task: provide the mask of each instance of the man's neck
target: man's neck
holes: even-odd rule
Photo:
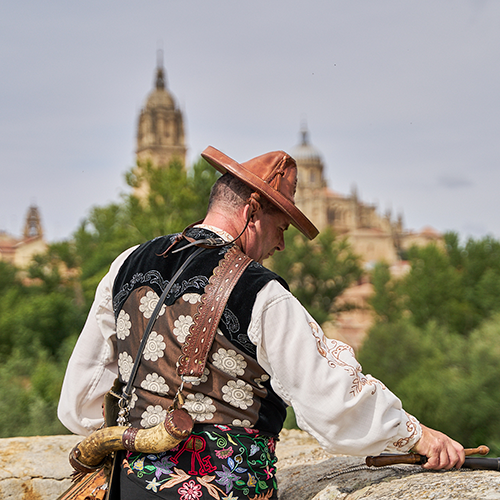
[[[220,228],[210,225],[204,223],[200,223],[193,227],[200,228],[202,228],[210,231],[216,234],[221,237],[224,241],[228,242],[232,242],[234,239],[234,237],[226,231]]]

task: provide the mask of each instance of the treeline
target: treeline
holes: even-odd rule
[[[376,320],[359,355],[364,371],[379,378],[402,399],[404,407],[427,425],[440,429],[468,446],[486,444],[500,454],[500,430],[496,424],[496,416],[500,411],[500,391],[495,383],[500,361],[500,242],[489,237],[460,244],[457,234],[447,234],[443,246],[414,247],[408,252],[409,272],[402,278],[392,277],[388,265],[378,264],[370,275],[375,291],[371,301]],[[125,176],[129,187],[149,186],[146,203],[131,195],[122,195],[120,202],[93,208],[68,240],[52,244],[46,254],[37,257],[29,269],[22,271],[0,261],[0,437],[62,433],[66,431],[56,418],[56,409],[65,368],[94,296],[95,289],[115,257],[126,248],[163,234],[179,231],[205,215],[210,188],[218,174],[205,161],[199,161],[187,172],[175,162],[163,171],[144,164],[140,177],[132,170]],[[346,240],[326,229],[311,243],[292,227],[286,234],[287,251],[276,254],[269,265],[287,280],[293,292],[320,323],[334,319],[339,311],[349,306],[337,300],[344,290],[365,274],[359,261]]]

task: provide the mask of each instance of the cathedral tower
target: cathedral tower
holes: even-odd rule
[[[156,73],[155,87],[148,96],[144,107],[141,111],[138,122],[137,139],[137,148],[136,153],[138,162],[150,160],[156,167],[166,167],[172,159],[177,158],[185,165],[186,153],[183,119],[182,114],[173,96],[166,88],[166,77],[162,62],[159,57]]]
[[[290,151],[291,155],[296,161],[298,168],[298,174],[297,191],[295,196],[296,204],[314,223],[321,230],[328,225],[326,199],[327,184],[323,174],[324,167],[321,155],[317,149],[310,144],[307,126],[303,124],[300,131],[300,143]]]

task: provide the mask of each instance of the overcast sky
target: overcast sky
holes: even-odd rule
[[[500,0],[254,0],[247,2],[232,0],[87,0],[83,3],[69,0],[0,0],[0,228],[19,237],[29,205],[38,204],[47,238],[52,241],[68,238],[92,207],[119,200],[120,193],[128,190],[122,176],[133,164],[138,113],[153,85],[158,48],[163,48],[168,87],[183,109],[190,163],[209,143],[240,161],[277,148],[290,151],[299,142],[300,123],[306,119],[312,143],[322,154],[330,189],[347,195],[355,183],[361,199],[403,215],[406,228],[417,230],[429,225],[440,231],[454,230],[464,237],[500,236],[498,190],[500,175]]]

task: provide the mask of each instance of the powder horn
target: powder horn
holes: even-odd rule
[[[168,411],[164,422],[147,429],[138,429],[133,427],[119,426],[105,427],[94,432],[74,447],[70,453],[69,461],[75,470],[85,474],[93,472],[104,465],[106,457],[115,451],[126,450],[147,453],[158,453],[170,450],[191,434],[194,422],[186,410],[171,407]]]

